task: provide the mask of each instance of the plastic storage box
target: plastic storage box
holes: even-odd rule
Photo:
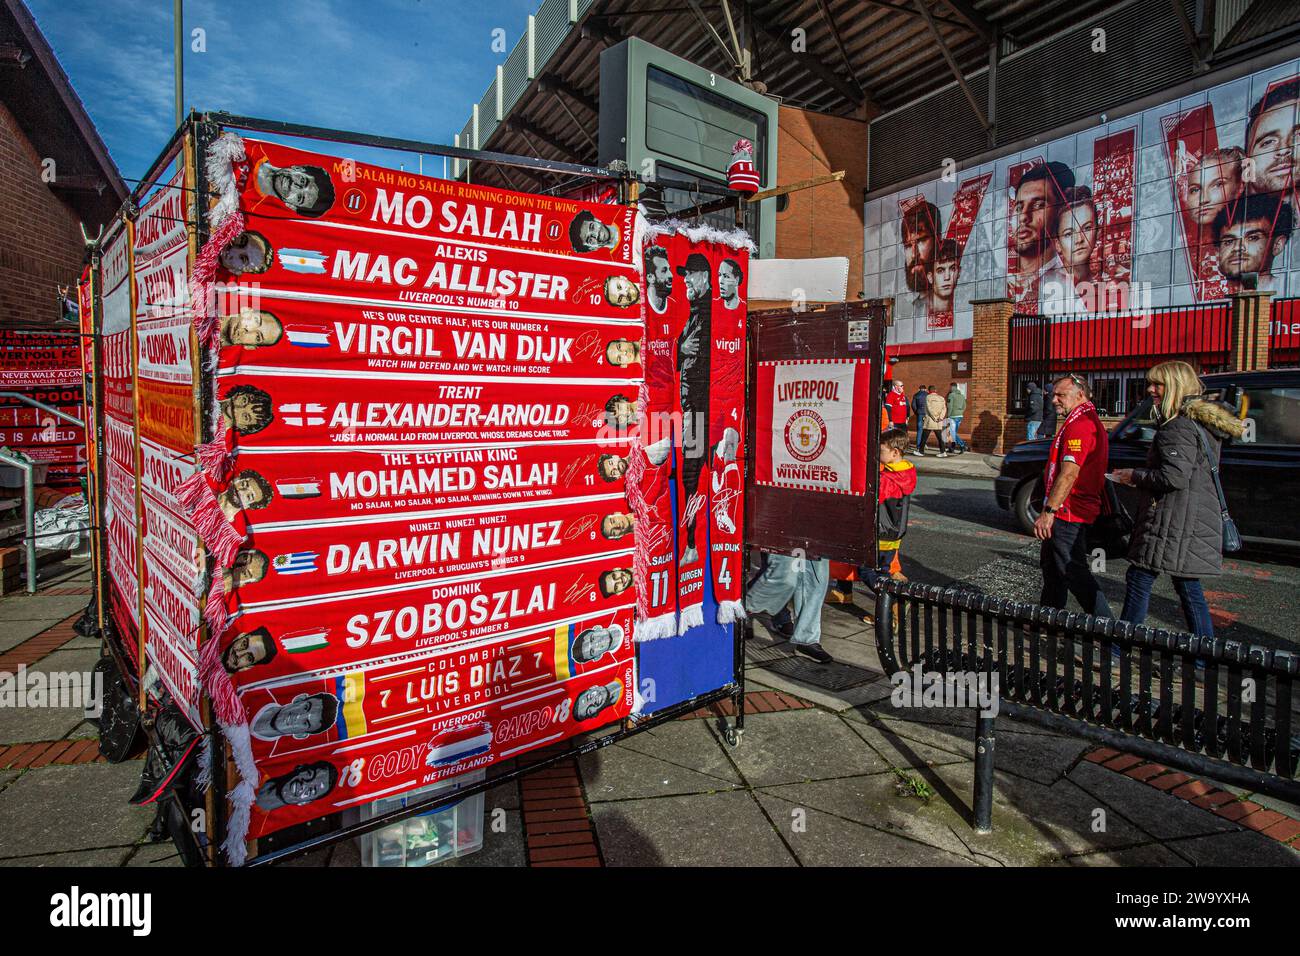
[[[422,867],[473,853],[482,848],[484,821],[484,794],[480,792],[437,810],[424,813],[361,836],[358,840],[363,867]],[[479,770],[396,797],[381,799],[358,809],[358,820],[364,821],[425,800],[438,793],[449,794],[485,779],[485,770]]]

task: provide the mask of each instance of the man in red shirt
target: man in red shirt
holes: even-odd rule
[[[908,397],[905,392],[903,383],[896,379],[891,389],[886,395],[885,402],[890,424],[896,426],[906,428],[909,414],[910,405]]]
[[[1041,605],[1065,610],[1069,593],[1073,593],[1085,611],[1097,617],[1113,618],[1108,602],[1088,564],[1087,529],[1101,513],[1105,476],[1108,465],[1108,436],[1090,399],[1092,391],[1084,378],[1069,374],[1054,381],[1051,400],[1063,422],[1052,444],[1044,479],[1047,492],[1045,504],[1035,524],[1035,535],[1043,542],[1039,558],[1044,580],[1040,601]]]

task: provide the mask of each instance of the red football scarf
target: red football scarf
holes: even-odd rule
[[[616,541],[619,547],[633,547],[632,520],[621,494],[546,503],[525,502],[486,509],[482,506],[366,518],[354,517],[312,522],[290,522],[256,526],[236,558],[229,577],[236,606],[323,596],[475,574],[492,575],[518,568],[607,554]]]
[[[709,561],[719,624],[728,624],[745,617],[741,592],[742,576],[744,422],[745,334],[746,305],[745,289],[748,267],[748,255],[711,242],[709,252],[719,296],[713,303],[712,365],[710,379],[708,510]],[[721,293],[730,291],[735,282],[734,296],[727,300]]]
[[[237,156],[240,207],[257,217],[307,220],[366,228],[396,230],[438,240],[489,242],[495,246],[595,260],[631,263],[635,208],[518,193],[360,163],[248,138]],[[277,172],[310,184],[315,194],[310,207],[290,207],[283,199]]]
[[[309,297],[314,301],[339,301],[340,297],[374,303],[383,307],[438,306],[488,318],[569,315],[618,320],[638,316],[637,273],[631,265],[569,256],[534,253],[477,243],[462,243],[403,234],[363,231],[307,221],[267,219],[250,214],[244,226],[270,248],[273,259],[263,272],[228,274],[241,285],[252,283],[274,290],[278,299]]]
[[[265,371],[258,374],[222,374],[217,391],[224,425],[235,432],[238,447],[315,448],[346,445],[413,449],[435,444],[446,444],[589,441],[602,437],[607,422],[634,422],[636,393],[628,385],[552,380],[548,389],[524,390],[508,379],[466,382],[445,376],[397,379],[379,372],[334,376],[327,385],[305,371]]]
[[[258,760],[258,781],[248,835],[254,837],[377,799],[380,795],[404,792],[507,759],[538,746],[598,728],[629,716],[633,702],[635,670],[632,660],[623,659],[570,679],[538,684],[495,700],[485,693],[483,701],[406,725],[400,734],[382,732],[383,726],[363,735],[356,743]],[[364,709],[355,698],[340,707],[340,717],[368,730]],[[356,677],[333,693],[376,693]],[[269,715],[248,725],[250,731],[264,728],[272,721]],[[301,703],[291,714],[306,710],[310,721],[313,710]]]
[[[667,290],[661,274],[655,298],[645,294],[644,378],[638,399],[639,426],[633,444],[627,479],[627,496],[636,516],[637,534],[634,566],[637,580],[646,583],[638,591],[636,639],[641,642],[677,634],[677,581],[671,489],[680,418],[679,397],[676,375],[676,349],[680,326],[680,279],[672,277]],[[653,235],[646,240],[647,284],[654,282],[665,258],[671,263],[671,256]],[[651,302],[663,299],[664,312],[657,311]]]
[[[442,578],[435,582],[416,582],[295,600],[244,604],[242,616],[227,629],[221,657],[236,686],[305,671],[338,666],[358,666],[417,648],[428,648],[517,632],[546,622],[633,606],[635,595],[631,588],[631,552],[625,552],[556,565],[505,570],[489,575],[474,573]],[[261,647],[246,647],[255,638]]]
[[[305,369],[321,374],[373,371],[464,375],[549,376],[564,378],[639,379],[641,371],[637,348],[643,328],[638,316],[607,320],[555,317],[520,319],[507,315],[489,317],[405,308],[376,309],[359,305],[300,301],[263,293],[256,307],[233,298],[224,302],[219,331],[222,343],[221,368],[229,372],[262,369]]]

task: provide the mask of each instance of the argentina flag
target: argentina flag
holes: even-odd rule
[[[278,555],[274,559],[272,563],[273,570],[280,574],[297,574],[314,572],[318,569],[316,563],[319,556],[316,552],[305,551]]]
[[[302,273],[324,274],[326,257],[323,253],[311,250],[289,249],[279,249],[276,254],[281,266],[287,270]]]

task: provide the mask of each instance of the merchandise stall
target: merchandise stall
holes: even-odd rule
[[[737,708],[727,739],[738,743],[744,708],[741,662],[747,235],[679,222],[649,223],[638,210],[636,177],[616,171],[216,114],[191,115],[99,243],[82,290],[92,345],[85,356],[97,547],[96,620],[104,639],[110,695],[100,727],[104,754],[120,760],[144,739],[149,750],[136,803],[159,805],[159,824],[197,865],[261,865],[388,826],[731,696]],[[547,192],[510,192],[357,162],[348,153],[358,145],[518,167],[556,185]],[[417,829],[420,859],[439,859],[436,829]]]

